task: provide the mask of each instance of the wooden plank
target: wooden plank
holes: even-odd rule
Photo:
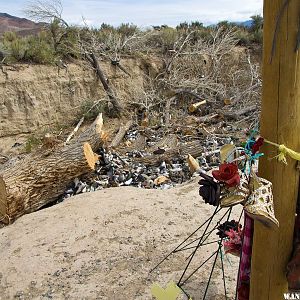
[[[299,52],[295,52],[299,20],[300,0],[291,0],[280,21],[275,52],[271,63],[271,52],[277,17],[286,0],[264,0],[264,45],[263,68],[263,97],[261,121],[261,134],[266,138],[279,144],[284,144],[296,151],[300,151],[300,88],[300,75]],[[283,293],[287,292],[286,268],[292,249],[292,243],[296,204],[298,195],[299,177],[299,172],[296,168],[296,162],[288,158],[288,166],[268,158],[276,156],[276,148],[266,144],[262,150],[266,155],[260,160],[259,175],[269,180],[273,183],[275,214],[280,223],[279,230],[270,230],[259,223],[255,222],[251,272],[250,300],[266,300],[283,299]]]

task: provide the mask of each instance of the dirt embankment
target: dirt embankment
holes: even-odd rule
[[[152,283],[156,282],[165,287],[171,281],[178,281],[187,263],[186,259],[192,250],[188,250],[178,253],[150,275],[149,272],[157,262],[181,242],[212,214],[214,208],[207,204],[199,197],[197,179],[172,190],[149,190],[127,187],[107,189],[74,197],[58,205],[22,217],[13,224],[0,230],[0,299],[89,299],[114,300],[153,299],[150,292]],[[194,300],[202,299],[211,269],[213,261],[211,260],[192,277],[186,287]],[[234,299],[235,282],[238,268],[238,258],[226,254],[224,262],[228,299]],[[206,299],[217,300],[225,299],[222,278],[221,260],[219,256]],[[188,271],[188,275],[216,250],[218,245],[214,243],[202,247],[197,253]],[[217,236],[214,231],[210,239],[216,240]],[[223,209],[216,220],[224,214]]]
[[[84,102],[97,100],[105,97],[105,93],[101,84],[96,78],[95,74],[88,65],[82,62],[75,64],[68,64],[68,73],[63,69],[58,73],[58,68],[54,66],[34,65],[17,65],[18,71],[12,69],[7,67],[3,70],[8,74],[0,73],[0,153],[4,154],[9,152],[12,146],[16,143],[24,142],[29,134],[39,131],[46,131],[52,128],[58,127],[73,121]],[[150,72],[157,72],[159,67],[154,61],[135,58],[122,59],[122,64],[131,75],[131,77],[126,74],[119,69],[107,62],[100,62],[102,68],[121,101],[126,101],[130,99],[135,86],[142,86],[144,81],[144,76]]]

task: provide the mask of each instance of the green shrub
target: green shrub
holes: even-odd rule
[[[76,123],[77,122],[83,117],[86,119],[84,120],[93,120],[97,117],[99,113],[104,112],[105,112],[105,102],[103,101],[94,101],[90,99],[86,99],[88,100],[83,101],[80,106],[76,119]]]
[[[33,136],[30,136],[27,140],[25,144],[25,149],[26,153],[28,153],[33,152],[31,151],[42,143],[40,138],[38,138],[32,135]]]
[[[164,53],[165,52],[169,50],[174,48],[174,44],[177,40],[179,35],[179,32],[175,29],[169,27],[165,28],[164,28],[160,31],[158,31],[154,34],[149,36],[147,43],[149,47],[161,49]]]
[[[55,59],[55,52],[53,46],[48,42],[46,36],[41,35],[37,36],[39,37],[33,36],[29,37],[28,42],[28,46],[24,59],[31,62],[43,64],[50,64],[54,63]]]
[[[56,46],[56,50],[55,52],[56,56],[57,56],[65,60],[67,60],[71,58],[78,59],[80,58],[80,52],[78,42],[78,28],[74,27],[71,27],[67,28],[63,37],[60,43]]]
[[[137,26],[132,24],[127,23],[123,23],[118,27],[117,28],[117,32],[121,34],[123,36],[128,37],[133,35],[139,31]]]
[[[262,44],[263,42],[263,30],[261,29],[259,30],[254,32],[251,36],[251,42],[259,44]]]
[[[14,60],[18,61],[22,61],[24,58],[27,48],[27,43],[26,39],[21,39],[19,38],[14,40],[10,43],[10,47],[9,52],[10,50],[10,55],[13,59]]]
[[[251,42],[251,36],[249,32],[245,30],[237,30],[236,35],[237,39],[239,40],[238,43],[239,45],[244,46],[248,46]]]
[[[11,42],[17,39],[17,36],[15,32],[8,31],[4,33],[2,38],[4,42]]]
[[[25,38],[18,38],[14,32],[5,32],[2,38],[2,46],[3,50],[7,53],[7,57],[9,62],[18,62],[22,60],[23,59],[27,49],[27,39]]]

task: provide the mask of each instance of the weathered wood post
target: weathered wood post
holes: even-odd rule
[[[283,144],[299,152],[300,146],[300,50],[296,51],[297,36],[299,28],[300,6],[300,0],[264,0],[264,44],[263,67],[263,96],[261,122],[261,135],[269,140],[279,144]],[[255,224],[251,274],[250,300],[277,300],[284,299],[283,293],[287,293],[286,267],[291,254],[295,212],[299,182],[299,172],[296,161],[288,158],[288,165],[267,158],[275,157],[277,149],[270,145],[265,145],[262,151],[266,154],[260,161],[259,174],[273,183],[273,190],[276,216],[280,223],[279,230],[271,230],[256,222]],[[272,48],[274,49],[272,57]]]

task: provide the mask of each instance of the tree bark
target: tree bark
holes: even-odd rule
[[[111,148],[115,148],[116,147],[120,144],[124,137],[126,133],[132,125],[133,123],[130,119],[124,126],[120,126],[118,133],[116,135],[110,145]]]
[[[237,111],[231,111],[217,110],[218,114],[224,116],[226,118],[230,119],[237,120],[243,115],[245,115],[249,113],[253,112],[258,109],[256,105],[251,105],[253,106],[246,107]]]
[[[181,156],[186,156],[189,154],[196,158],[202,155],[203,150],[202,143],[201,141],[194,141],[188,143],[179,145],[171,149],[167,150],[163,154],[159,155],[154,155],[146,157],[138,158],[135,160],[138,162],[143,163],[147,165],[157,165],[161,163],[163,161],[169,161],[173,159],[178,158]]]
[[[94,53],[92,52],[89,56],[89,60],[91,64],[92,64],[96,71],[97,76],[100,80],[103,86],[103,87],[107,94],[113,106],[114,112],[117,117],[121,112],[122,110],[122,107],[114,94],[114,93],[110,86],[109,86],[104,74],[100,67],[100,66],[96,57]]]
[[[102,144],[101,136],[103,123],[102,114],[100,114],[92,125],[77,138],[67,145],[62,148],[43,152],[38,154],[33,154],[8,169],[4,170],[0,175],[0,220],[7,224],[15,220],[19,217],[27,213],[33,212],[45,205],[56,200],[59,196],[63,194],[67,187],[73,179],[89,171],[90,168],[84,155],[83,146],[85,142],[89,143],[94,151],[98,149]]]

